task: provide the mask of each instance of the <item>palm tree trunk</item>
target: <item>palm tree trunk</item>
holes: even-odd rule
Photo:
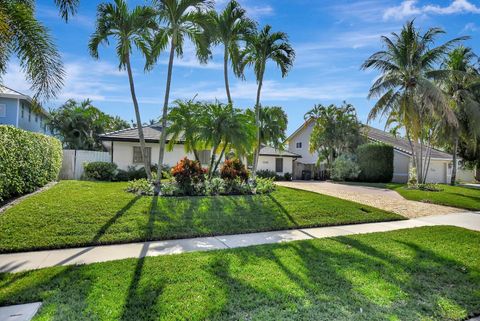
[[[209,169],[209,173],[208,177],[209,179],[212,178],[214,172],[214,168],[213,168],[215,163],[216,153],[218,148],[218,144],[215,144],[212,149],[212,153],[210,163]]]
[[[261,91],[263,83],[263,69],[262,67],[262,72],[259,74],[261,75],[258,84],[256,100],[255,111],[255,115],[256,131],[257,129],[256,136],[256,141],[257,145],[254,152],[254,156],[252,172],[252,177],[255,178],[258,165],[259,152],[261,147],[260,144],[260,110],[261,106],[260,105],[260,101]]]
[[[156,188],[156,192],[157,194],[160,187],[161,181],[161,176],[164,158],[166,141],[166,133],[168,110],[168,106],[170,89],[174,57],[175,50],[175,46],[174,37],[172,37],[168,68],[164,104],[162,112],[162,127],[160,139],[159,153],[159,157],[157,173],[157,180],[155,184]]]
[[[195,149],[192,150],[192,151],[194,155],[195,159],[195,160],[200,162],[200,157],[199,159],[198,151]]]
[[[458,141],[458,137],[455,137],[454,143],[453,156],[453,165],[452,169],[451,180],[450,185],[454,186],[456,182],[457,170],[457,159]]]
[[[151,164],[147,164],[145,156],[145,149],[146,151],[143,129],[142,125],[141,120],[138,103],[136,96],[133,78],[129,56],[127,54],[126,64],[129,81],[130,89],[133,103],[135,112],[137,127],[139,137],[142,159],[148,180],[151,180],[152,177],[151,172],[151,167],[150,169]]]
[[[225,45],[224,54],[224,76],[225,86],[227,97],[228,103],[231,104],[232,104],[232,100],[230,92],[229,84],[228,71],[228,50],[226,46]]]
[[[214,171],[215,173],[216,171],[217,170],[221,160],[225,153],[228,143],[229,142],[225,142],[224,147],[223,147],[220,155],[216,163],[215,162]]]

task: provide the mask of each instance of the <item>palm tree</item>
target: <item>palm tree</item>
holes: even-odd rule
[[[98,46],[103,43],[108,44],[110,36],[117,40],[116,50],[119,61],[119,68],[127,70],[131,94],[135,112],[136,122],[146,174],[148,179],[151,179],[151,172],[150,167],[145,156],[145,141],[138,103],[136,95],[130,59],[133,45],[145,55],[149,53],[148,42],[149,32],[157,26],[154,20],[155,15],[155,11],[149,7],[141,6],[136,7],[130,12],[125,0],[115,0],[114,4],[110,3],[103,3],[98,6],[96,28],[90,39],[89,46],[91,56],[98,60]]]
[[[7,63],[10,57],[15,54],[18,58],[22,69],[25,73],[33,91],[35,100],[47,100],[55,97],[63,85],[64,71],[60,55],[47,29],[35,18],[35,5],[33,1],[11,0],[0,0],[0,77],[6,73]]]
[[[197,50],[197,56],[202,63],[206,63],[210,55],[207,35],[204,33],[205,17],[205,12],[214,6],[210,0],[155,0],[154,4],[161,26],[157,29],[152,41],[152,48],[149,65],[152,66],[156,61],[161,53],[170,45],[166,86],[161,120],[162,128],[160,142],[157,180],[155,184],[158,191],[164,157],[167,131],[165,129],[167,125],[168,107],[174,58],[175,54],[182,57],[183,51],[183,45],[186,38],[190,39],[194,44]]]
[[[199,121],[202,109],[202,104],[198,102],[194,102],[193,100],[185,101],[177,100],[174,107],[170,111],[168,115],[169,127],[168,125],[167,133],[170,137],[167,149],[171,151],[176,143],[181,139],[183,140],[186,153],[193,152],[196,161],[200,161],[198,150],[199,143],[200,121]]]
[[[377,69],[381,74],[371,87],[369,93],[368,98],[378,97],[378,100],[370,112],[368,117],[369,121],[380,115],[395,115],[396,119],[405,127],[407,138],[410,142],[413,158],[414,167],[418,167],[419,180],[420,184],[425,181],[430,160],[429,153],[432,147],[428,145],[424,155],[425,143],[431,140],[434,133],[435,125],[440,118],[452,126],[456,126],[456,118],[448,103],[442,91],[432,80],[436,65],[443,59],[450,48],[466,37],[456,38],[438,46],[434,46],[436,38],[445,32],[439,28],[430,28],[422,35],[416,28],[413,21],[409,21],[404,26],[399,34],[393,32],[391,38],[385,36],[381,38],[386,49],[377,52],[370,56],[362,65],[362,69]],[[446,75],[436,74],[439,79]]]
[[[260,141],[261,145],[267,145],[271,146],[275,148],[283,149],[286,138],[286,133],[288,121],[288,117],[281,107],[273,106],[266,106],[261,109],[260,114]],[[248,113],[251,118],[255,124],[255,112],[248,109]]]
[[[470,48],[459,46],[450,52],[440,67],[444,68],[437,73],[442,74],[447,72],[448,76],[442,79],[441,85],[451,102],[451,106],[455,114],[458,121],[458,126],[451,127],[445,126],[445,135],[450,141],[452,145],[453,161],[451,180],[451,185],[455,185],[457,168],[457,157],[459,142],[461,140],[465,142],[471,141],[475,145],[480,136],[480,102],[475,95],[475,90],[480,89],[480,76],[474,65],[474,61],[477,57]]]
[[[246,12],[237,1],[231,0],[222,12],[218,13],[213,10],[208,13],[209,23],[209,35],[213,44],[217,45],[222,44],[224,48],[224,61],[223,63],[225,87],[228,103],[232,104],[232,100],[230,92],[228,72],[229,62],[231,62],[235,75],[240,77],[241,73],[239,69],[239,42],[243,40],[255,30],[256,26],[255,22],[246,16]]]
[[[267,25],[260,31],[246,37],[246,47],[241,56],[241,69],[242,73],[245,66],[253,66],[258,86],[257,91],[255,109],[255,122],[257,129],[256,142],[256,146],[254,155],[252,175],[254,178],[257,167],[260,147],[260,114],[261,106],[260,101],[264,75],[268,61],[273,61],[280,69],[282,77],[286,76],[292,67],[295,57],[295,53],[288,40],[287,34],[282,32],[271,32],[271,26]]]

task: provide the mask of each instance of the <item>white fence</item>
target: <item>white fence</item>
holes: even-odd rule
[[[111,155],[107,152],[96,151],[80,150],[63,150],[63,161],[61,170],[59,176],[60,179],[80,179],[84,171],[84,163],[94,162],[98,161],[107,162],[111,162]]]

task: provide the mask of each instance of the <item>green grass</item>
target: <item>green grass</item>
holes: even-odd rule
[[[239,196],[160,198],[158,197],[142,197],[124,192],[125,183],[109,183],[73,181],[63,181],[50,189],[29,198],[0,215],[0,252],[8,252],[37,249],[70,247],[97,244],[107,244],[159,239],[182,238],[202,236],[253,232],[301,227],[334,225],[403,219],[402,217],[382,210],[319,194],[281,187],[271,195]]]
[[[405,198],[409,200],[432,203],[442,205],[460,208],[468,210],[479,211],[480,209],[480,189],[471,188],[459,186],[441,185],[443,191],[437,192],[432,192],[416,190],[406,188],[406,185],[400,184],[392,184],[386,184],[387,188],[394,190]]]
[[[0,275],[0,305],[42,301],[43,306],[34,321],[59,320],[264,320],[407,321],[414,320],[431,321],[464,320],[473,315],[480,314],[480,233],[453,227],[425,227],[409,230],[251,247],[238,249],[146,258],[138,260],[133,259],[73,267],[58,267],[24,273]]]

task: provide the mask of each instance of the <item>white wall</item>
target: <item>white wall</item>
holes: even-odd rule
[[[276,158],[280,158],[279,157],[271,156],[264,156],[260,155],[257,169],[260,170],[269,170],[275,172],[276,172]],[[281,172],[277,172],[278,175],[285,175],[283,174],[288,173],[292,174],[292,170],[293,158],[291,157],[283,157],[283,171]]]
[[[394,168],[393,173],[393,177],[392,182],[399,183],[406,183],[408,182],[408,178],[410,161],[411,157],[400,152],[396,150],[394,150],[394,157],[393,164]]]
[[[300,163],[307,164],[316,164],[318,159],[318,153],[310,153],[309,149],[310,139],[311,134],[314,126],[314,122],[310,122],[309,124],[293,137],[288,142],[288,151],[301,155],[303,157],[296,160]],[[297,141],[302,143],[302,148],[296,148]]]

